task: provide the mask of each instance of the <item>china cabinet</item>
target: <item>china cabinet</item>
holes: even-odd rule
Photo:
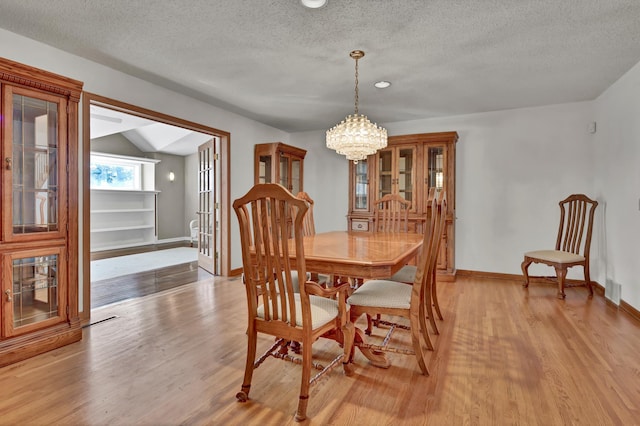
[[[78,209],[77,205],[78,159],[77,153],[78,103],[82,88],[80,82],[0,58],[0,87],[2,111],[1,134],[2,172],[0,176],[2,193],[0,201],[2,205],[0,245],[1,294],[0,313],[0,367],[49,350],[80,340],[82,336],[78,312]]]
[[[289,190],[294,195],[303,190],[303,166],[306,150],[278,142],[258,144],[255,145],[254,170],[254,178],[255,184],[262,183],[279,183]]]
[[[388,147],[356,163],[350,162],[349,183],[349,211],[347,216],[349,229],[354,231],[373,232],[374,228],[373,202],[388,194],[398,194],[413,204],[409,213],[409,228],[411,232],[422,232],[425,221],[430,213],[427,198],[430,189],[434,188],[436,192],[446,191],[449,211],[438,260],[438,273],[442,279],[455,279],[454,253],[455,227],[455,148],[458,137],[457,132],[441,132],[395,136],[388,137]]]

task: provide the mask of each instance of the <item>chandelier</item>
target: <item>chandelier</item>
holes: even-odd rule
[[[339,154],[345,155],[348,160],[353,160],[355,164],[360,160],[364,160],[369,155],[373,154],[378,150],[387,146],[387,131],[383,128],[371,123],[365,115],[359,114],[358,109],[358,60],[365,56],[364,51],[358,50],[354,50],[349,54],[355,61],[355,110],[354,114],[349,115],[341,122],[326,132],[326,146],[334,150]]]

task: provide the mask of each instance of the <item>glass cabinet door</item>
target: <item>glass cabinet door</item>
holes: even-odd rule
[[[289,183],[289,157],[282,155],[284,156],[280,156],[279,167],[279,183],[287,189],[291,190]]]
[[[49,237],[61,236],[63,231],[61,225],[65,218],[60,216],[60,203],[66,195],[63,188],[59,184],[59,177],[64,173],[65,161],[65,149],[59,144],[67,129],[59,123],[67,122],[59,117],[66,112],[66,103],[64,99],[4,85],[5,99],[11,99],[5,104],[4,114],[9,124],[4,129],[5,143],[3,148],[5,177],[4,190],[12,197],[6,197],[4,201],[10,200],[11,207],[7,206],[3,207],[5,240],[9,241],[22,239],[29,240],[42,238],[42,233],[50,233]]]
[[[426,161],[427,169],[426,174],[428,187],[430,188],[434,187],[438,192],[444,188],[444,176],[445,172],[444,167],[444,147],[428,147],[427,163]]]
[[[290,190],[294,195],[298,194],[301,190],[301,160],[293,158],[291,160],[291,186]]]
[[[378,158],[378,191],[377,198],[379,199],[388,194],[392,194],[393,176],[393,150],[380,150]]]
[[[51,249],[37,249],[5,255],[2,264],[4,275],[11,278],[4,284],[2,297],[5,305],[3,322],[5,327],[3,331],[5,338],[21,334],[43,326],[58,323],[66,320],[65,304],[61,302],[66,298],[64,282],[66,275],[66,261],[62,247]]]
[[[412,211],[415,211],[415,196],[414,191],[416,175],[416,146],[400,146],[378,152],[378,167],[377,200],[388,194],[396,194],[411,202],[412,202]]]
[[[414,199],[413,192],[415,173],[414,167],[415,153],[415,148],[411,147],[407,148],[398,148],[398,165],[396,182],[397,186],[397,194],[404,198],[404,199],[413,203]]]
[[[258,183],[272,183],[273,181],[271,174],[272,166],[271,162],[272,158],[271,156],[260,156],[259,159]]]
[[[368,167],[368,161],[367,159],[359,161],[353,165],[354,169],[354,182],[355,186],[354,188],[353,209],[367,211],[369,208],[369,203],[368,196],[369,190]]]

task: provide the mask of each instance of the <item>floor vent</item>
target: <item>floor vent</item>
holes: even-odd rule
[[[83,328],[102,323],[119,317],[116,315],[112,316],[108,317],[91,323],[87,325],[83,326]]]

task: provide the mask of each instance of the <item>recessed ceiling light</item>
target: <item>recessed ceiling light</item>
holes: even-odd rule
[[[329,0],[301,0],[302,5],[308,8],[315,9],[321,8],[327,5],[328,1]]]
[[[374,86],[377,88],[383,89],[391,86],[391,83],[388,81],[379,81],[374,84]]]

